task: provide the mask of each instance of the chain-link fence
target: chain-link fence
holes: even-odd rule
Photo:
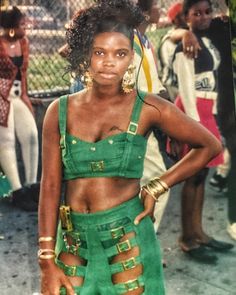
[[[70,84],[70,78],[68,73],[66,73],[66,62],[57,51],[65,44],[65,26],[72,17],[75,12],[92,4],[94,0],[6,0],[0,2],[4,4],[17,5],[22,12],[26,15],[27,34],[30,42],[30,61],[28,73],[28,81],[29,95],[39,97],[57,96],[68,91]],[[156,48],[160,38],[166,31],[170,24],[166,15],[168,8],[175,0],[160,0],[161,12],[161,17],[158,27],[151,27],[148,33],[151,40]],[[226,8],[223,0],[214,0],[213,5],[216,13],[225,12]]]

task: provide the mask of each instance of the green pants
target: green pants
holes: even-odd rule
[[[64,273],[68,276],[74,277],[78,276],[83,278],[82,286],[74,286],[75,294],[86,295],[106,295],[127,294],[131,291],[137,289],[143,290],[141,294],[150,295],[165,295],[163,280],[162,267],[160,256],[160,247],[150,217],[144,218],[137,227],[133,222],[135,217],[144,209],[138,196],[132,199],[112,209],[91,214],[84,214],[72,212],[71,217],[73,225],[73,231],[69,232],[62,230],[59,223],[56,248],[56,262],[59,267],[63,269]],[[80,257],[86,262],[82,265],[67,265],[60,260],[60,255],[63,251]],[[113,283],[114,276],[122,272],[127,272],[123,279]],[[135,270],[138,265],[141,270],[137,277],[130,279],[130,272]],[[134,248],[138,249],[138,255],[130,257],[129,253],[133,253]],[[65,288],[61,288],[61,295],[66,294]]]

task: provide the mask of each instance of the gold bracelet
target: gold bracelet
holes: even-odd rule
[[[169,188],[167,184],[158,177],[157,177],[153,179],[150,182],[141,188],[144,190],[153,197],[156,202],[158,201],[159,196],[163,194],[169,190]]]
[[[45,255],[46,254],[41,254],[41,255],[37,257],[40,259],[41,259],[45,260],[55,258],[55,254],[51,254]]]
[[[55,250],[51,249],[39,249],[37,255],[39,259],[45,259],[43,260],[55,258]],[[47,253],[48,252],[53,254],[45,254],[43,253]]]
[[[48,236],[46,237],[39,237],[38,242],[42,242],[55,241],[54,237]]]
[[[54,256],[55,254],[55,250],[53,249],[39,249],[37,254],[39,258],[41,255],[45,255],[43,254],[48,252],[50,253],[53,253]],[[51,255],[53,254],[49,254]]]
[[[163,187],[167,192],[169,189],[168,185],[162,180],[159,178],[158,181]]]

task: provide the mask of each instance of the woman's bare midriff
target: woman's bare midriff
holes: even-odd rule
[[[139,179],[127,179],[115,177],[110,178],[87,178],[71,180],[67,181],[66,188],[66,204],[71,206],[71,209],[74,211],[84,213],[92,213],[109,209],[119,205],[128,200],[131,199],[139,193],[140,187],[140,183]]]

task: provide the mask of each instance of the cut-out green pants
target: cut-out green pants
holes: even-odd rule
[[[159,244],[150,217],[144,218],[138,226],[134,225],[134,219],[139,213],[143,211],[143,206],[138,196],[112,209],[91,214],[84,214],[72,212],[71,217],[73,225],[73,231],[69,232],[62,230],[59,223],[57,238],[56,251],[56,263],[61,268],[68,277],[82,277],[82,285],[74,287],[76,294],[85,295],[102,295],[133,294],[134,290],[140,289],[140,294],[147,295],[165,295]],[[84,263],[80,265],[68,265],[60,259],[62,253],[70,253],[83,259]],[[137,277],[130,278],[130,273],[139,267],[141,270]],[[114,279],[116,275],[121,273],[126,274],[121,280]],[[129,255],[135,247],[137,255]],[[66,294],[65,288],[61,288],[60,294]]]

